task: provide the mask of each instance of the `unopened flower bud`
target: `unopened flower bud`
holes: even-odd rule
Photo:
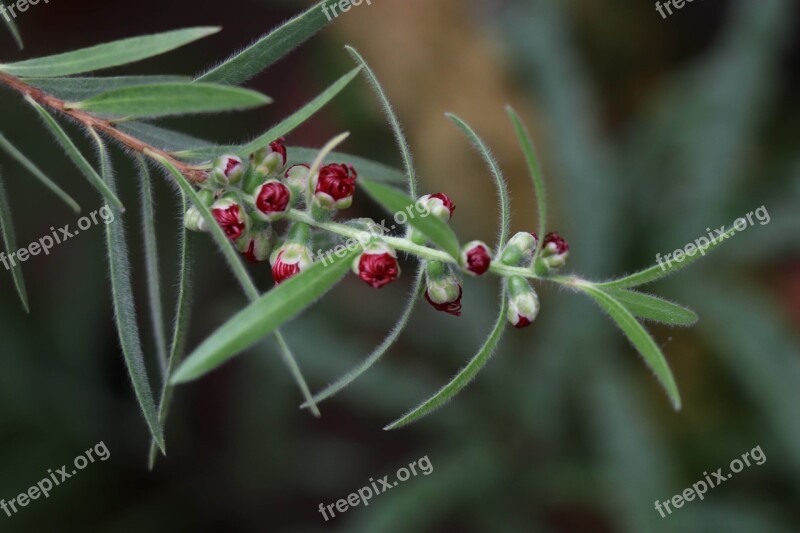
[[[365,251],[353,261],[353,271],[366,283],[374,288],[380,288],[396,280],[400,274],[400,269],[395,251],[391,248],[382,243],[372,243],[366,247]]]
[[[214,161],[213,168],[211,172],[211,177],[214,183],[221,186],[235,185],[239,183],[244,175],[245,171],[245,167],[241,159],[232,155],[226,155],[220,157]]]
[[[480,276],[486,273],[489,269],[491,265],[491,252],[488,246],[484,243],[480,241],[473,241],[468,243],[462,248],[461,261],[464,270],[471,275]]]
[[[569,246],[566,240],[556,233],[552,232],[546,235],[542,245],[542,249],[540,257],[540,261],[548,271],[556,270],[564,265],[569,255]]]
[[[509,307],[507,313],[507,320],[516,328],[523,328],[533,323],[538,314],[540,306],[538,296],[535,291],[524,278],[517,276],[512,276],[508,278],[507,290],[509,297]]]
[[[290,278],[311,267],[313,263],[312,252],[307,246],[291,242],[286,242],[271,256],[272,272],[273,278],[276,284],[279,284]]]
[[[425,207],[430,214],[444,221],[449,221],[452,217],[456,207],[452,200],[445,193],[437,193],[433,194],[425,195],[419,198],[418,203]]]
[[[281,172],[287,161],[287,151],[284,145],[284,138],[280,138],[267,146],[260,149],[253,153],[251,157],[253,165],[265,176],[272,175]]]
[[[307,164],[299,164],[289,167],[285,174],[285,182],[299,198],[305,197],[309,184],[309,174],[310,166]]]
[[[274,240],[274,233],[271,227],[267,225],[265,227],[257,229],[253,229],[236,241],[236,247],[245,257],[250,263],[259,263],[269,259]]]
[[[292,197],[292,192],[288,186],[277,180],[269,180],[256,188],[253,197],[254,203],[258,217],[266,221],[273,221],[279,219],[288,212],[291,207]]]
[[[234,241],[240,238],[246,230],[248,225],[247,216],[244,210],[234,198],[228,197],[223,197],[215,202],[211,208],[212,214],[225,233],[227,237]]]
[[[314,202],[323,209],[345,209],[351,206],[356,186],[357,173],[352,165],[338,164],[331,164],[322,167],[318,173],[314,176],[311,184],[314,192]]]
[[[433,261],[428,264],[426,272],[426,286],[425,299],[436,309],[457,316],[461,315],[462,286],[459,278],[450,271],[449,267],[438,261]]]
[[[198,232],[206,232],[208,228],[204,219],[196,207],[192,206],[186,212],[184,216],[184,225],[187,230]]]
[[[536,235],[532,233],[524,232],[518,232],[511,238],[501,254],[501,263],[511,266],[527,266],[532,258],[538,242]]]

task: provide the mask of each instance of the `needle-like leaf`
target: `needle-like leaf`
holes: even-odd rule
[[[4,259],[4,266],[7,261],[11,263],[11,272],[14,283],[21,302],[26,313],[29,313],[29,304],[20,262],[12,257],[12,254],[16,253],[17,247],[15,234],[12,217],[6,191],[1,178],[0,181],[0,233],[6,253],[9,257]]]
[[[0,19],[2,19],[12,35],[17,45],[20,50],[24,49],[24,44],[14,19],[7,15],[5,11],[0,15]],[[5,5],[5,2],[0,2],[4,5]]]
[[[120,40],[70,52],[8,64],[0,65],[0,71],[19,77],[59,77],[99,70],[135,62],[165,53],[217,32],[221,29],[217,27],[198,27]]]
[[[621,303],[634,315],[641,318],[676,326],[693,326],[698,320],[697,315],[691,310],[674,303],[655,296],[628,290],[608,289],[604,291]]]

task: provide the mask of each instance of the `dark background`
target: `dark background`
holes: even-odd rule
[[[770,225],[751,227],[704,261],[650,289],[696,309],[702,320],[689,330],[650,326],[672,365],[684,398],[684,410],[674,414],[656,382],[615,327],[587,300],[543,286],[541,316],[530,329],[509,331],[495,358],[471,386],[441,411],[414,426],[388,434],[380,428],[434,391],[473,355],[494,322],[496,279],[467,280],[463,316],[457,320],[420,304],[403,339],[377,367],[323,407],[319,421],[296,409],[301,397],[273,349],[250,352],[196,383],[179,388],[167,428],[168,457],[147,471],[148,434],[129,384],[113,326],[101,228],[96,228],[24,264],[33,313],[23,314],[7,273],[0,282],[0,498],[11,498],[101,440],[112,453],[11,518],[0,515],[1,531],[339,531],[746,532],[797,531],[800,484],[800,340],[800,141],[798,4],[790,0],[697,0],[663,21],[649,1],[617,0],[417,1],[374,0],[345,14],[309,43],[247,85],[274,97],[276,104],[251,112],[166,122],[196,136],[223,142],[247,139],[292,112],[352,66],[342,45],[354,44],[376,70],[407,129],[426,192],[446,191],[459,205],[453,223],[462,240],[491,240],[497,228],[491,181],[480,160],[441,113],[453,110],[471,123],[493,147],[512,185],[515,230],[533,229],[535,204],[526,170],[502,105],[510,102],[524,115],[538,142],[551,194],[552,223],[572,244],[570,268],[594,280],[631,272],[764,204],[771,215]],[[50,0],[16,19],[28,46],[19,53],[6,33],[0,34],[0,62],[35,57],[135,35],[197,25],[222,25],[225,31],[166,56],[102,74],[199,73],[309,4],[235,0],[224,3]],[[414,266],[406,264],[404,281],[377,292],[350,278],[285,331],[315,391],[363,359],[397,320]],[[323,112],[292,134],[288,144],[318,146],[342,130],[353,132],[345,150],[399,167],[391,133],[368,86],[359,80]],[[101,203],[17,95],[1,90],[0,130],[91,211]],[[197,344],[245,301],[209,238],[197,238],[195,302],[189,344]],[[78,219],[5,155],[0,156],[21,246]],[[417,477],[327,523],[316,510],[427,454],[434,473]],[[667,499],[758,445],[767,458],[663,519],[652,504]],[[170,314],[175,300],[177,200],[163,179],[156,186],[166,308]],[[138,208],[126,213],[142,327],[147,326]],[[119,177],[127,203],[134,206],[138,187],[131,166],[120,162]],[[383,216],[364,196],[358,196],[351,216]],[[252,271],[262,290],[271,286],[267,265]]]

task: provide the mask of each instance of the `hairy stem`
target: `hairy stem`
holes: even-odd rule
[[[119,130],[112,121],[99,118],[87,112],[75,109],[67,109],[64,101],[28,84],[13,76],[0,72],[0,84],[10,88],[23,96],[27,96],[41,105],[71,118],[86,127],[100,132],[115,140],[134,152],[149,155],[146,153],[156,154],[172,163],[189,181],[196,183],[204,182],[207,178],[207,173],[201,169],[176,160],[171,155]]]

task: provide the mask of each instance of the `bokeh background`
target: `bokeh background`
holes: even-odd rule
[[[6,273],[0,283],[0,498],[11,498],[101,440],[111,452],[110,460],[90,467],[10,519],[0,514],[1,531],[110,531],[265,532],[280,531],[787,532],[800,530],[800,118],[800,42],[798,4],[792,0],[702,0],[663,20],[648,0],[374,0],[348,12],[299,50],[248,84],[276,98],[274,106],[251,112],[167,122],[196,136],[224,142],[246,139],[278,121],[352,67],[342,45],[356,45],[377,72],[405,126],[425,191],[447,191],[459,206],[453,224],[463,240],[494,238],[497,214],[491,181],[479,158],[443,113],[451,110],[469,121],[492,146],[512,185],[514,231],[533,228],[536,213],[532,188],[503,106],[510,102],[524,115],[538,143],[551,195],[552,223],[572,245],[570,268],[594,280],[629,272],[764,204],[772,217],[769,225],[752,227],[699,264],[651,288],[698,311],[702,320],[692,329],[651,328],[673,367],[685,401],[682,413],[673,412],[656,382],[614,326],[586,299],[541,287],[542,313],[533,328],[509,331],[498,353],[474,383],[438,413],[404,430],[384,433],[382,426],[435,391],[471,357],[491,327],[497,309],[495,280],[468,280],[461,319],[437,313],[422,302],[401,342],[367,375],[323,406],[319,421],[297,409],[301,396],[271,347],[250,352],[196,383],[179,388],[167,428],[169,456],[147,471],[148,434],[137,408],[114,333],[101,227],[24,264],[33,314],[23,314]],[[222,24],[224,32],[169,55],[110,73],[198,73],[311,3],[241,0],[222,2],[53,0],[32,8],[17,20],[28,46],[20,53],[5,33],[0,38],[1,62],[53,53],[128,36],[196,25]],[[405,281],[377,292],[350,278],[285,331],[316,391],[364,358],[399,318],[414,266],[407,263]],[[290,138],[288,144],[318,146],[343,129],[353,132],[345,150],[399,167],[400,158],[368,84],[360,80]],[[1,90],[0,130],[92,211],[100,202],[17,95]],[[196,345],[245,301],[209,239],[198,238],[191,346]],[[21,246],[77,218],[4,155],[0,156]],[[427,454],[435,469],[325,523],[317,509]],[[664,519],[654,510],[655,499],[665,500],[758,445],[768,458]],[[173,309],[178,201],[164,179],[156,187],[166,307]],[[126,213],[140,304],[146,303],[138,208]],[[128,204],[136,205],[136,174],[123,164],[119,176]],[[352,216],[383,216],[365,196],[358,196]],[[268,266],[252,270],[262,290],[270,287]]]

